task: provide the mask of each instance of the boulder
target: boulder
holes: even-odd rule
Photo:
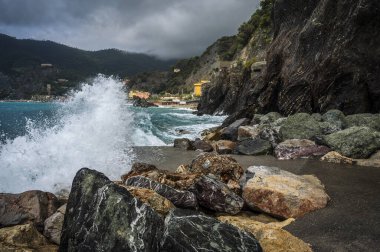
[[[380,131],[380,114],[370,114],[366,113],[368,114],[355,114],[346,116],[347,127],[355,127],[353,126],[362,127],[368,127],[374,130],[379,131]]]
[[[281,118],[271,125],[261,125],[260,127],[261,129],[259,135],[257,136],[261,139],[269,141],[272,146],[273,147],[277,146],[277,144],[281,141],[280,132],[281,125],[275,125],[276,123],[281,124],[280,122],[285,120],[281,120],[286,118]]]
[[[264,115],[258,116],[255,118],[254,116],[254,122],[260,124],[269,124],[273,123],[279,119],[284,117],[279,113],[277,112],[270,112]]]
[[[312,176],[299,176],[289,172],[281,170],[275,167],[256,166],[252,166],[247,169],[248,177],[253,177],[247,181],[247,182],[243,188],[243,198],[250,208],[275,216],[283,218],[294,218],[302,216],[307,213],[319,209],[324,208],[327,204],[329,198],[324,189],[324,187],[316,177]]]
[[[285,230],[281,229],[284,225],[290,222],[283,224],[283,222],[275,223],[264,223],[257,221],[245,216],[219,216],[218,220],[232,225],[240,229],[250,233],[258,240],[263,250],[267,252],[313,252],[309,245]]]
[[[192,144],[195,149],[197,150],[201,150],[205,152],[212,152],[213,150],[213,149],[212,145],[198,138],[192,143]]]
[[[176,189],[185,190],[189,187],[194,183],[196,178],[197,178],[202,174],[188,172],[184,173],[173,172],[165,170],[161,170],[157,169],[139,173],[135,173],[133,177],[140,176],[142,176],[155,181],[159,183],[167,185],[172,187]]]
[[[77,173],[74,179],[67,206],[62,232],[60,247],[60,251],[159,251],[160,243],[164,224],[161,216],[154,211],[149,205],[145,204],[138,199],[132,196],[127,189],[121,187],[112,182],[101,173],[85,168],[81,168]]]
[[[237,140],[242,141],[240,140],[251,139],[258,137],[261,130],[262,129],[258,126],[260,125],[255,125],[251,126],[240,126],[238,129],[238,136]]]
[[[27,252],[40,251],[53,252],[58,251],[58,246],[49,243],[47,239],[42,235],[38,231],[32,223],[28,223],[30,224],[19,225],[3,228],[0,229],[0,251],[7,252]]]
[[[154,191],[160,195],[171,201],[175,206],[183,208],[191,208],[196,209],[198,206],[197,200],[194,194],[188,191],[179,190],[172,187],[155,181],[145,177],[140,176],[136,176],[128,179],[125,184],[128,186],[140,187],[141,188],[146,188]]]
[[[346,157],[342,155],[337,152],[333,151],[331,151],[324,155],[321,159],[321,161],[332,162],[330,163],[348,164],[354,164],[355,162],[353,159]]]
[[[323,134],[330,134],[341,130],[347,127],[347,121],[344,114],[339,110],[333,109],[335,110],[330,110],[326,112],[326,113],[322,115],[322,121],[320,124],[322,131]]]
[[[299,113],[288,117],[284,122],[280,129],[280,133],[282,141],[289,139],[311,139],[316,136],[322,135],[322,130],[318,122],[313,117],[306,113]]]
[[[191,210],[175,209],[166,217],[164,234],[161,251],[163,252],[182,251],[196,252],[199,251],[213,251],[217,252],[228,251],[236,251],[257,252],[262,251],[260,245],[253,235],[239,229],[231,225],[221,222],[216,219]]]
[[[61,233],[65,214],[67,205],[65,204],[58,209],[56,213],[55,213],[45,220],[44,225],[44,230],[43,235],[47,238],[52,242],[59,245],[60,243]]]
[[[174,147],[177,148],[184,150],[195,150],[194,145],[193,147],[192,141],[186,138],[179,138],[174,140]]]
[[[236,147],[236,143],[232,141],[226,140],[220,140],[216,142],[215,141],[216,151],[217,153],[222,155],[227,154],[231,154],[235,148]]]
[[[208,176],[202,175],[197,181],[189,190],[194,193],[197,198],[199,205],[208,209],[218,212],[233,214],[240,212],[244,204],[244,200],[240,196],[236,195],[233,191],[229,189],[227,185],[218,180],[216,177],[209,175]],[[241,187],[237,184],[239,191]]]
[[[47,218],[55,212],[59,206],[59,202],[53,193],[34,190],[32,191],[28,191],[18,194],[0,193],[0,228],[3,227],[16,225],[23,224],[29,222],[33,222],[39,231],[43,231],[44,227],[44,222],[46,218]]]
[[[155,166],[151,164],[137,162],[133,164],[131,169],[128,173],[121,176],[122,183],[126,183],[124,182],[130,177],[141,175],[143,173],[149,172],[150,171],[157,170],[159,169]]]
[[[324,139],[329,147],[345,156],[352,158],[367,158],[376,151],[380,149],[380,133],[368,127],[352,127],[326,136],[325,135]]]
[[[232,157],[209,153],[205,153],[198,156],[193,160],[191,164],[190,171],[194,173],[206,174],[210,174],[210,173],[214,175],[223,182],[227,184],[238,184],[239,181],[244,172],[243,169],[238,162],[234,159]],[[229,189],[235,189],[234,187]]]
[[[241,125],[242,126],[249,124],[249,119],[245,118],[241,118],[243,119],[239,119],[234,122],[227,127],[226,127],[221,130],[220,139],[225,140],[227,140],[236,141],[238,137],[238,129]]]
[[[305,139],[291,139],[283,142],[277,145],[274,152],[275,153],[275,157],[281,160],[295,159],[300,158],[311,158],[324,156],[326,153],[331,152],[329,148],[325,146],[316,145],[313,141]]]
[[[160,195],[154,191],[149,189],[122,185],[125,188],[135,197],[137,198],[144,203],[146,203],[158,213],[164,216],[168,214],[171,209],[175,208],[175,207],[172,202],[165,198]]]
[[[247,139],[242,141],[238,143],[236,150],[241,154],[248,155],[267,155],[271,153],[272,151],[272,146],[270,142],[259,138],[255,139]]]

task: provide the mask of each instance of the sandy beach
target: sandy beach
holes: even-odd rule
[[[279,161],[271,156],[252,156],[232,155],[245,169],[252,165],[274,166],[298,174],[314,174],[322,181],[331,200],[326,208],[310,213],[298,219],[285,229],[306,242],[311,244],[314,251],[378,251],[380,239],[380,169],[377,168],[335,164],[305,159],[301,160]],[[184,151],[170,147],[135,147],[136,160],[154,164],[161,169],[175,170],[181,164],[188,164],[200,152],[192,151]]]

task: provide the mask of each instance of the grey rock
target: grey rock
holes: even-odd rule
[[[165,228],[161,251],[166,252],[178,251],[179,252],[195,252],[202,251],[219,252],[230,251],[253,252],[261,252],[262,250],[260,245],[253,235],[248,233],[233,226],[219,221],[216,219],[191,210],[175,209],[165,218]]]
[[[115,184],[102,174],[96,171],[85,168],[79,170],[74,179],[67,206],[63,227],[60,246],[60,251],[159,251],[160,243],[164,224],[162,218],[149,206],[131,195],[128,190]]]
[[[184,150],[193,150],[195,149],[192,143],[192,141],[186,138],[178,138],[180,139],[175,139],[174,142],[174,147],[177,148]]]
[[[281,138],[283,141],[289,139],[311,139],[316,136],[322,135],[322,130],[318,122],[313,117],[306,113],[299,113],[288,117],[281,127],[280,132]]]
[[[175,206],[183,208],[190,208],[197,209],[198,205],[196,197],[192,192],[187,191],[179,190],[167,185],[163,184],[142,176],[136,176],[130,178],[126,180],[125,184],[129,186],[139,187],[144,188],[150,189],[171,201]]]
[[[372,114],[366,113],[368,114],[360,114],[348,115],[346,118],[347,123],[347,127],[352,127],[356,126],[361,127],[368,127],[374,129],[372,130],[380,131],[380,114]]]
[[[272,146],[270,142],[266,140],[263,140],[258,138],[256,139],[247,139],[242,141],[238,143],[236,150],[241,154],[248,155],[263,155],[270,154],[272,150]]]
[[[241,126],[248,125],[250,120],[246,118],[242,118],[237,120],[228,126],[221,130],[220,138],[223,140],[227,140],[236,141],[238,137],[238,128]]]
[[[45,220],[44,225],[44,230],[43,235],[47,238],[52,242],[59,245],[60,244],[61,234],[65,214],[67,205],[65,204],[58,209],[56,213],[55,213]]]
[[[323,122],[319,123],[322,129],[322,133],[325,134],[330,134],[341,130],[347,127],[347,121],[344,114],[339,110],[330,110],[323,114],[322,118]]]
[[[370,128],[366,127],[353,127],[325,136],[324,138],[328,146],[335,151],[336,151],[345,156],[352,158],[367,158],[376,151],[380,149],[380,133]]]
[[[315,144],[313,141],[305,139],[291,139],[283,142],[276,146],[275,151],[275,155],[277,159],[284,160],[302,158],[310,158],[321,157],[331,151],[328,147]]]
[[[212,152],[213,150],[213,149],[212,145],[198,138],[192,143],[195,149],[197,150],[201,150],[205,152]]]
[[[47,218],[55,212],[59,206],[59,202],[55,195],[51,193],[35,190],[31,191],[28,191],[18,194],[0,193],[0,228],[4,227],[17,225],[22,224],[29,222],[33,222],[39,231],[43,231],[44,227],[44,222],[46,218]]]
[[[228,186],[219,180],[215,176],[207,175],[208,176],[202,175],[197,181],[189,190],[195,194],[197,198],[199,205],[217,212],[222,212],[231,214],[235,214],[241,211],[244,204],[243,199],[228,188]]]

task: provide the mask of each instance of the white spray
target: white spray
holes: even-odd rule
[[[129,170],[132,157],[130,136],[132,131],[130,127],[133,115],[124,104],[126,98],[122,82],[99,75],[91,84],[84,84],[80,91],[73,92],[68,100],[62,105],[53,127],[47,128],[39,128],[32,122],[27,122],[28,134],[8,141],[1,149],[0,156],[0,192],[20,192],[33,189],[47,190],[53,192],[61,188],[69,187],[76,172],[82,167],[88,167],[102,172],[111,178],[117,178],[124,172]]]

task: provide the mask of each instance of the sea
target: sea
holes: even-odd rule
[[[118,179],[121,174],[129,170],[133,162],[137,161],[133,150],[133,146],[159,146],[172,145],[175,138],[183,137],[193,139],[199,136],[204,129],[219,126],[226,117],[220,116],[197,116],[189,109],[160,107],[142,108],[134,107],[127,101],[124,83],[115,78],[99,75],[88,83],[83,83],[79,89],[70,93],[65,101],[48,103],[32,102],[0,102],[0,192],[18,193],[23,191],[35,189],[56,192],[62,189],[69,188],[76,173],[81,167],[88,167],[102,172],[111,179]]]

